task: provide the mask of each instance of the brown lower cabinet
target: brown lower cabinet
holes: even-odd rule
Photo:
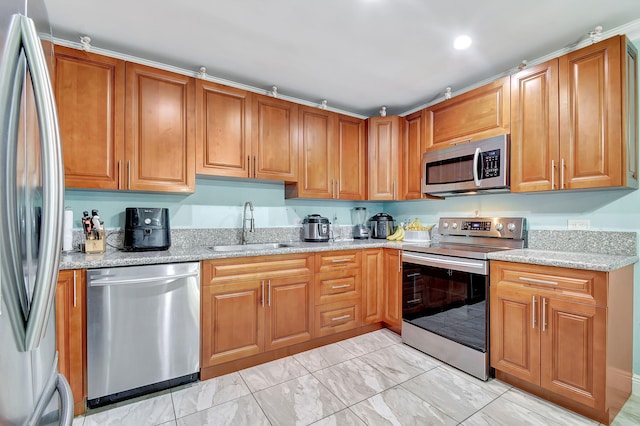
[[[493,261],[491,265],[491,331],[491,366],[495,368],[497,378],[592,418],[608,425],[620,410],[631,393],[632,363],[632,326],[633,270],[631,266],[608,272],[603,272]]]
[[[56,302],[56,344],[58,352],[58,371],[65,376],[71,388],[75,405],[75,416],[84,413],[85,409],[84,400],[86,396],[85,377],[86,355],[86,345],[85,338],[86,334],[85,275],[85,270],[65,270],[59,272],[55,296]]]
[[[204,368],[258,354],[267,351],[310,340],[313,332],[313,254],[261,256],[202,261],[201,315],[202,327],[201,367]]]
[[[401,293],[402,289],[402,255],[400,250],[385,248],[383,255],[383,267],[385,279],[383,286],[385,291],[384,300],[384,314],[383,321],[393,330],[400,333],[402,324],[402,297]]]

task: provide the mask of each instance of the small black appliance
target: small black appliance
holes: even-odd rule
[[[125,217],[125,228],[123,249],[127,251],[154,251],[167,250],[171,245],[171,241],[169,219],[169,212],[167,208],[126,208]]]
[[[371,238],[380,239],[386,239],[386,237],[394,233],[395,230],[394,225],[394,220],[392,216],[388,214],[384,213],[378,213],[369,219],[371,230]]]
[[[330,223],[328,219],[318,214],[312,214],[305,217],[302,223],[303,236],[303,240],[309,242],[324,242],[329,241],[330,235]]]

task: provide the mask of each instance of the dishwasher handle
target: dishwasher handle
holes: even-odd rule
[[[125,279],[118,279],[114,280],[106,279],[94,279],[89,281],[89,287],[109,286],[116,285],[132,285],[150,283],[158,283],[193,277],[198,277],[200,272],[190,272],[190,273],[170,275],[166,275],[161,277],[145,277]]]

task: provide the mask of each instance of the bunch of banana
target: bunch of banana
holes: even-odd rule
[[[388,240],[395,241],[400,241],[404,239],[405,235],[405,231],[403,227],[402,226],[398,226],[395,232],[387,237]]]
[[[420,220],[419,218],[416,218],[406,226],[406,230],[415,231],[428,231],[432,229],[434,225],[423,225]]]

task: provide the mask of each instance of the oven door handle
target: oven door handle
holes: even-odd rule
[[[472,262],[474,261],[453,260],[438,258],[422,255],[415,255],[403,252],[403,259],[416,261],[420,264],[428,263],[427,266],[446,267],[444,266],[460,267],[469,269],[477,269],[486,275],[486,262],[482,261]]]

